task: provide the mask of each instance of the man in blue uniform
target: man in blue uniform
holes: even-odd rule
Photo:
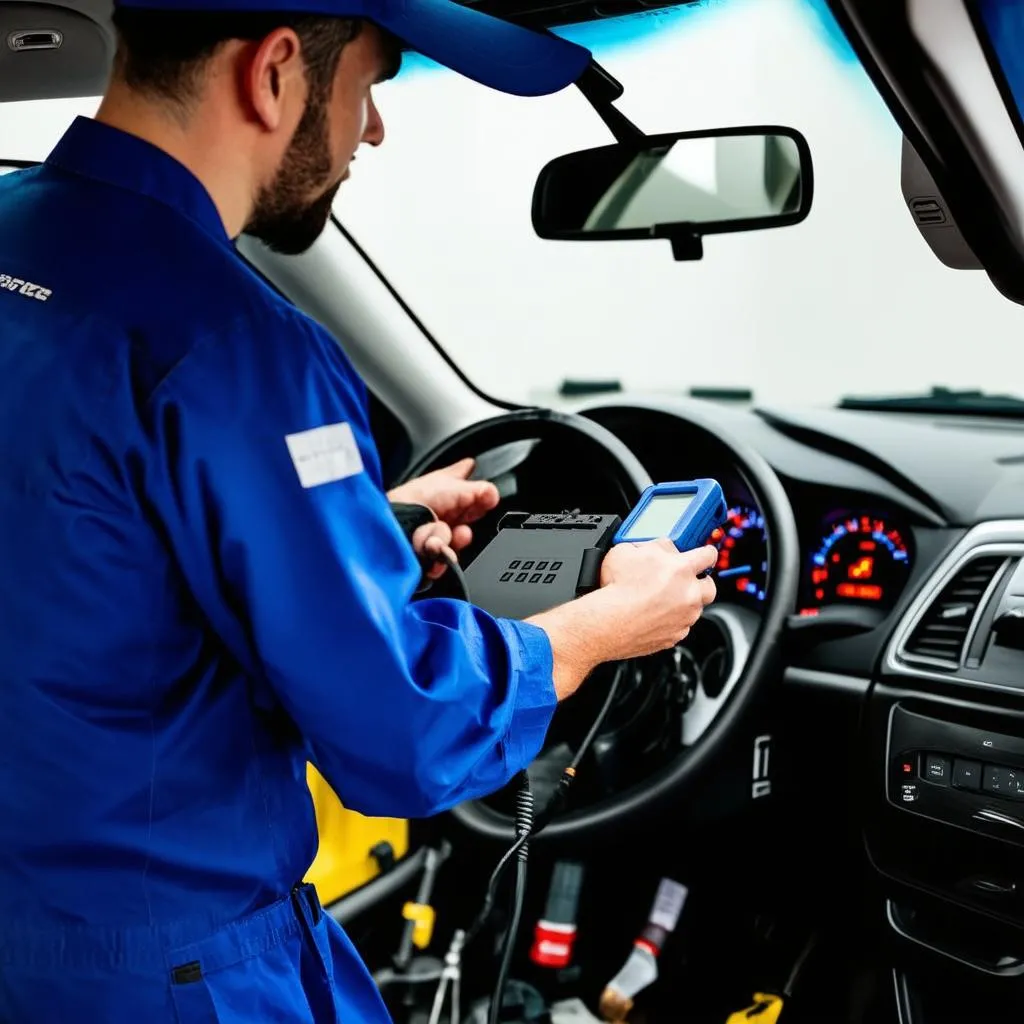
[[[499,620],[463,602],[413,599],[423,572],[414,550],[466,545],[470,523],[497,501],[491,487],[468,480],[471,463],[422,478],[386,496],[369,428],[364,385],[326,331],[269,289],[235,252],[234,240],[245,230],[286,252],[300,252],[318,237],[356,147],[383,140],[372,87],[396,69],[396,38],[488,86],[530,96],[569,86],[590,58],[570,43],[517,29],[441,0],[122,0],[116,17],[122,44],[110,88],[95,119],[77,119],[43,165],[0,180],[0,566],[0,1018],[6,1024],[386,1021],[386,1012],[355,950],[301,882],[316,852],[315,824],[303,768],[312,760],[348,807],[372,815],[425,816],[500,788],[538,752],[557,702],[574,691],[598,663],[664,650],[683,637],[715,590],[697,576],[716,560],[711,547],[681,556],[667,542],[618,548],[606,561],[599,591],[527,622]],[[439,520],[407,540],[388,500],[430,505]]]

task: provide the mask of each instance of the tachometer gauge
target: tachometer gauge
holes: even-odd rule
[[[747,506],[737,506],[729,509],[727,523],[712,534],[711,541],[720,551],[715,571],[720,598],[726,599],[730,595],[736,595],[745,601],[763,602],[765,598],[768,561],[767,540],[763,515],[757,509]]]
[[[910,557],[906,543],[898,530],[889,526],[883,519],[865,515],[854,515],[835,522],[812,556],[811,573],[811,597],[815,605],[853,603],[879,607],[890,607],[895,601],[909,576]]]

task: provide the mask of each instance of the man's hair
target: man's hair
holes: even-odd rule
[[[286,13],[186,13],[174,11],[116,8],[113,21],[120,38],[114,72],[129,88],[185,110],[197,99],[207,65],[221,46],[233,39],[259,41],[277,29],[285,27],[293,29],[299,37],[311,95],[324,97],[331,86],[344,47],[358,36],[363,24],[362,20]]]

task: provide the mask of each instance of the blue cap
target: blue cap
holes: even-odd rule
[[[523,96],[552,94],[577,81],[592,60],[589,50],[551,34],[530,30],[470,8],[451,0],[115,0],[115,6],[123,8],[188,12],[284,12],[367,19],[397,37],[410,48],[468,78],[502,92]]]

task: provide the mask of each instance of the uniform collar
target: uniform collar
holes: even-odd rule
[[[90,118],[78,116],[46,160],[48,165],[145,196],[190,219],[222,244],[232,244],[213,200],[201,182],[182,164],[164,151],[142,139]]]

